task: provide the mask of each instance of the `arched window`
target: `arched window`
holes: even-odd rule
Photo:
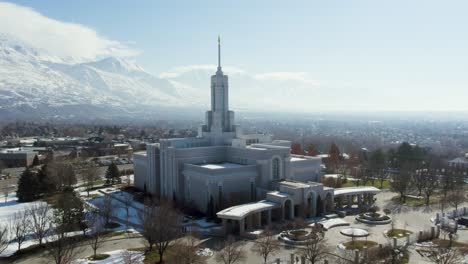
[[[280,177],[280,159],[276,157],[272,159],[272,174],[273,180],[278,180]]]

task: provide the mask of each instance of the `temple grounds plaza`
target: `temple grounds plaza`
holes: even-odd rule
[[[428,208],[424,207],[412,207],[404,205],[398,205],[393,203],[391,199],[398,194],[388,191],[383,191],[375,195],[375,205],[379,207],[381,214],[383,209],[389,209],[395,212],[389,215],[394,222],[394,229],[404,229],[416,233],[422,230],[429,230],[433,224],[431,220],[440,209],[438,205],[434,205]],[[342,235],[341,230],[348,228],[357,228],[365,230],[370,234],[365,239],[376,242],[380,244],[392,243],[392,239],[385,236],[384,233],[392,228],[392,224],[374,225],[370,225],[356,221],[356,214],[339,218],[349,223],[349,226],[343,226],[333,227],[325,232],[326,242],[330,249],[330,252],[336,254],[343,254],[342,250],[337,248],[338,244],[350,242],[351,238]],[[278,257],[284,263],[290,263],[291,255],[295,253],[297,249],[295,246],[289,245],[282,243],[281,250],[279,254],[271,258],[269,263],[273,263]],[[254,244],[255,240],[246,239],[244,247],[246,249],[247,259],[246,263],[262,263],[261,258],[249,250]],[[409,245],[410,263],[432,263],[417,253],[415,245]],[[468,243],[468,230],[458,230],[458,242]],[[398,238],[398,244],[405,242],[405,237]],[[210,258],[207,263],[216,263],[215,258]],[[209,243],[214,245],[216,244],[212,238]],[[330,257],[330,263],[334,263],[333,257]]]

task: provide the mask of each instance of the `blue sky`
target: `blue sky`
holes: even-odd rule
[[[467,110],[468,86],[468,30],[467,1],[264,1],[219,1],[12,1],[18,5],[29,7],[47,17],[64,22],[76,23],[92,29],[102,36],[140,52],[134,59],[148,71],[157,75],[175,67],[216,63],[216,37],[221,34],[223,46],[222,63],[259,74],[271,72],[305,72],[320,83],[322,89],[338,97],[345,96],[349,100],[362,101],[367,108],[378,106],[378,110]],[[334,105],[331,101],[328,108],[333,109]],[[342,98],[336,104],[342,104]]]

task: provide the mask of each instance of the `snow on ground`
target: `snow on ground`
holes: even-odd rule
[[[126,211],[124,203],[116,199],[124,200],[127,196],[131,196],[131,194],[122,191],[118,191],[114,188],[112,192],[108,189],[110,188],[106,188],[107,192],[112,195],[112,205],[114,209],[114,216],[118,218],[123,221],[127,220],[126,219]],[[144,210],[144,205],[136,201],[132,201],[132,203],[129,209],[129,216],[128,221],[132,224],[130,225],[139,226],[140,224],[140,220],[138,216],[140,211],[137,209]],[[93,198],[87,201],[96,206],[104,200],[104,196],[95,198]]]
[[[14,215],[15,213],[24,211],[28,209],[34,205],[47,204],[42,201],[29,202],[23,203],[19,203],[17,200],[16,193],[12,193],[12,195],[8,197],[6,203],[4,197],[0,197],[0,225],[8,225],[10,220]],[[6,250],[1,253],[0,256],[3,257],[11,256],[13,254],[17,251],[18,244],[13,240],[6,249]],[[26,241],[22,243],[21,248],[25,248],[34,245],[39,243],[30,236],[29,236]],[[30,218],[29,222],[33,222],[31,216],[27,216]]]
[[[103,253],[111,256],[103,260],[96,261],[92,261],[85,259],[79,259],[72,261],[72,264],[111,264],[126,263],[125,258],[127,257],[131,257],[131,262],[128,263],[138,264],[142,264],[144,260],[144,256],[143,252],[130,251],[124,250],[117,250],[113,251]]]
[[[0,197],[0,224],[8,224],[10,218],[13,217],[14,213],[26,210],[27,209],[36,204],[46,204],[45,202],[39,201],[23,203],[19,203],[17,200],[16,193],[12,193],[14,194],[12,195],[7,198],[7,202],[5,204],[5,199],[4,197]]]

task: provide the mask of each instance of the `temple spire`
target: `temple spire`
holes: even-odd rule
[[[220,41],[220,37],[218,34],[218,69],[220,72],[221,68],[221,50]]]

